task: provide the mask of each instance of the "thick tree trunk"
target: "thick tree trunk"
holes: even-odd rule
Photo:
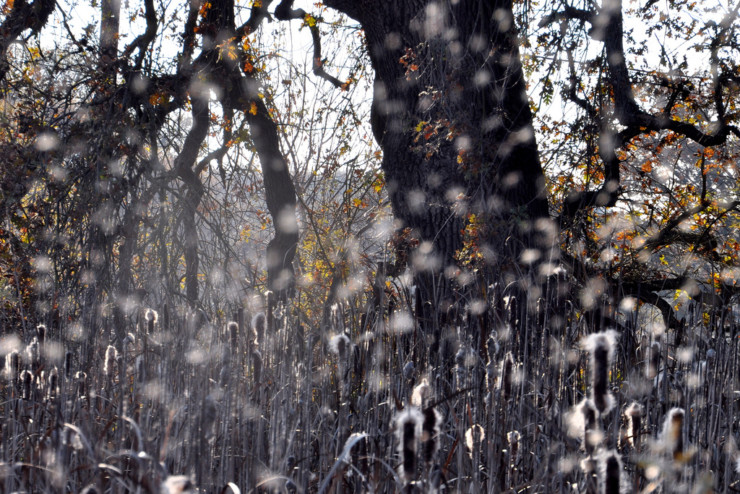
[[[395,214],[420,242],[420,247],[409,258],[416,269],[425,301],[439,307],[440,300],[430,291],[445,292],[445,277],[432,274],[453,264],[464,239],[462,232],[474,213],[481,226],[477,234],[490,269],[498,270],[517,265],[521,252],[532,245],[533,224],[548,214],[543,172],[539,160],[517,44],[511,0],[475,1],[471,0],[445,1],[360,2],[329,0],[327,4],[357,19],[365,30],[370,55],[376,74],[372,129],[384,152],[383,166]]]

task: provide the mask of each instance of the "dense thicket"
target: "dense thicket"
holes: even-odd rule
[[[321,491],[463,490],[473,492],[720,491],[737,488],[737,313],[739,179],[737,165],[738,3],[653,2],[345,1],[303,6],[288,0],[162,2],[69,4],[17,1],[4,4],[0,34],[0,352],[6,359],[1,396],[0,477],[4,491],[159,491],[176,489]]]

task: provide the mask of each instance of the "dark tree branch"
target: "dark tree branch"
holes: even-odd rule
[[[712,133],[704,132],[692,124],[675,120],[665,115],[656,116],[642,110],[636,102],[632,90],[632,85],[625,59],[625,55],[623,43],[623,20],[621,0],[613,0],[605,11],[599,14],[608,16],[604,22],[606,26],[604,43],[606,59],[609,69],[610,81],[614,94],[615,114],[621,124],[628,128],[619,134],[621,138],[619,145],[625,144],[633,137],[645,132],[654,131],[669,130],[688,138],[703,146],[713,146],[725,143],[730,134],[740,136],[740,130],[733,126],[728,125],[721,114],[718,120],[708,127],[718,129]]]
[[[140,35],[125,47],[121,58],[126,58],[132,54],[134,50],[139,50],[134,65],[134,70],[140,70],[149,45],[154,41],[158,27],[156,12],[153,0],[145,0],[145,10],[146,28],[144,33]]]
[[[275,10],[275,17],[279,20],[287,21],[299,19],[305,21],[309,28],[312,36],[313,46],[313,73],[318,76],[326,80],[336,87],[340,88],[344,86],[343,82],[327,73],[323,67],[323,59],[321,51],[321,38],[317,19],[312,23],[307,18],[309,15],[302,9],[292,9],[293,0],[282,0]]]
[[[36,34],[45,26],[51,13],[55,7],[55,0],[36,0],[29,4],[24,1],[18,1],[14,3],[11,11],[0,25],[0,81],[4,80],[9,68],[9,63],[7,59],[7,51],[11,44],[15,42],[18,38],[25,30],[30,29],[32,34]]]
[[[184,182],[188,188],[184,202],[184,209],[182,213],[184,236],[183,242],[186,267],[186,297],[191,306],[196,306],[198,299],[198,241],[195,221],[196,211],[203,194],[203,186],[193,168],[200,148],[207,135],[210,122],[210,115],[208,101],[200,95],[192,95],[192,108],[193,124],[185,139],[181,150],[174,162],[174,168],[178,175]]]

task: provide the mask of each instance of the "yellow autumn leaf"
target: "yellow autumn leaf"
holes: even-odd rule
[[[251,102],[249,113],[253,115],[257,115],[257,106],[255,102]]]

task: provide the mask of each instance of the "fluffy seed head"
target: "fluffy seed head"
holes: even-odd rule
[[[598,411],[593,403],[590,399],[585,398],[565,414],[566,431],[568,436],[579,439],[582,447],[585,451],[589,452],[593,451],[594,447],[601,442],[603,435],[597,428],[597,419],[599,415]]]
[[[145,320],[148,322],[152,322],[156,323],[158,320],[158,312],[150,308],[148,308],[145,312]]]
[[[521,437],[519,432],[514,430],[507,433],[507,440],[509,447],[511,462],[512,465],[514,465],[518,462],[519,458],[520,448],[519,446]]]
[[[57,396],[58,392],[58,371],[57,367],[53,367],[49,374],[48,379],[48,389],[47,398],[52,399]]]
[[[116,348],[112,345],[108,345],[105,354],[104,362],[104,366],[103,370],[105,375],[109,378],[113,376],[117,356],[117,352]]]
[[[186,476],[179,475],[177,476],[168,476],[163,483],[161,487],[161,494],[187,494],[196,492],[195,486],[190,478]]]
[[[230,321],[227,325],[227,333],[230,339],[230,343],[233,350],[237,350],[237,344],[239,328],[239,324],[234,321]]]
[[[685,411],[681,408],[672,408],[668,413],[664,421],[662,431],[660,437],[661,444],[664,450],[672,455],[676,460],[683,452],[683,437],[682,433]]]
[[[36,369],[39,365],[40,359],[39,339],[35,336],[26,348],[26,353],[28,361],[31,365],[32,369]]]
[[[350,345],[350,340],[343,332],[334,336],[330,339],[329,346],[329,352],[335,355],[339,356],[340,359],[346,359],[347,351]]]
[[[512,355],[509,351],[505,356],[502,362],[500,376],[499,380],[501,393],[501,397],[505,402],[511,397],[514,367],[514,360]]]
[[[38,341],[42,345],[44,344],[46,335],[47,333],[47,327],[43,324],[39,324],[36,329]]]
[[[85,372],[78,371],[74,377],[78,387],[78,395],[81,397],[86,394],[86,382],[87,376]]]
[[[6,355],[5,365],[5,369],[6,377],[12,382],[17,382],[19,378],[20,374],[21,362],[21,358],[20,354],[17,350],[13,350],[12,352]]]
[[[433,462],[436,454],[439,448],[440,432],[440,426],[442,418],[439,412],[435,409],[430,407],[423,410],[423,418],[421,438],[423,461],[428,464]]]
[[[644,408],[639,404],[634,402],[625,410],[624,414],[627,422],[627,432],[626,441],[633,447],[637,447],[639,444],[641,424],[642,422],[642,417],[644,413]]]
[[[616,451],[602,451],[598,460],[599,471],[598,475],[599,483],[601,486],[600,492],[607,494],[620,494],[622,490],[622,478],[623,468],[620,456]]]
[[[398,442],[398,452],[401,459],[401,474],[407,483],[415,479],[417,458],[418,440],[421,435],[423,417],[419,409],[413,406],[408,406],[395,417],[395,431]]]
[[[428,401],[432,396],[432,389],[428,382],[428,380],[425,376],[418,385],[414,387],[412,392],[411,399],[411,404],[418,407],[422,408],[426,407]]]
[[[23,370],[20,376],[20,380],[22,385],[22,398],[29,401],[31,394],[31,387],[33,378],[33,374],[28,370]]]
[[[485,432],[482,426],[478,424],[475,424],[469,428],[468,428],[465,434],[465,442],[466,446],[471,454],[476,448],[480,448],[481,444],[485,438]]]
[[[264,338],[265,328],[266,330],[266,318],[265,313],[259,312],[252,318],[251,325],[255,335],[255,339],[257,343],[262,342]]]
[[[605,332],[593,334],[587,337],[584,343],[584,347],[591,353],[592,383],[592,401],[602,416],[610,412],[614,405],[614,400],[611,394],[608,390],[608,382],[609,368],[613,359],[617,332],[610,330]]]

